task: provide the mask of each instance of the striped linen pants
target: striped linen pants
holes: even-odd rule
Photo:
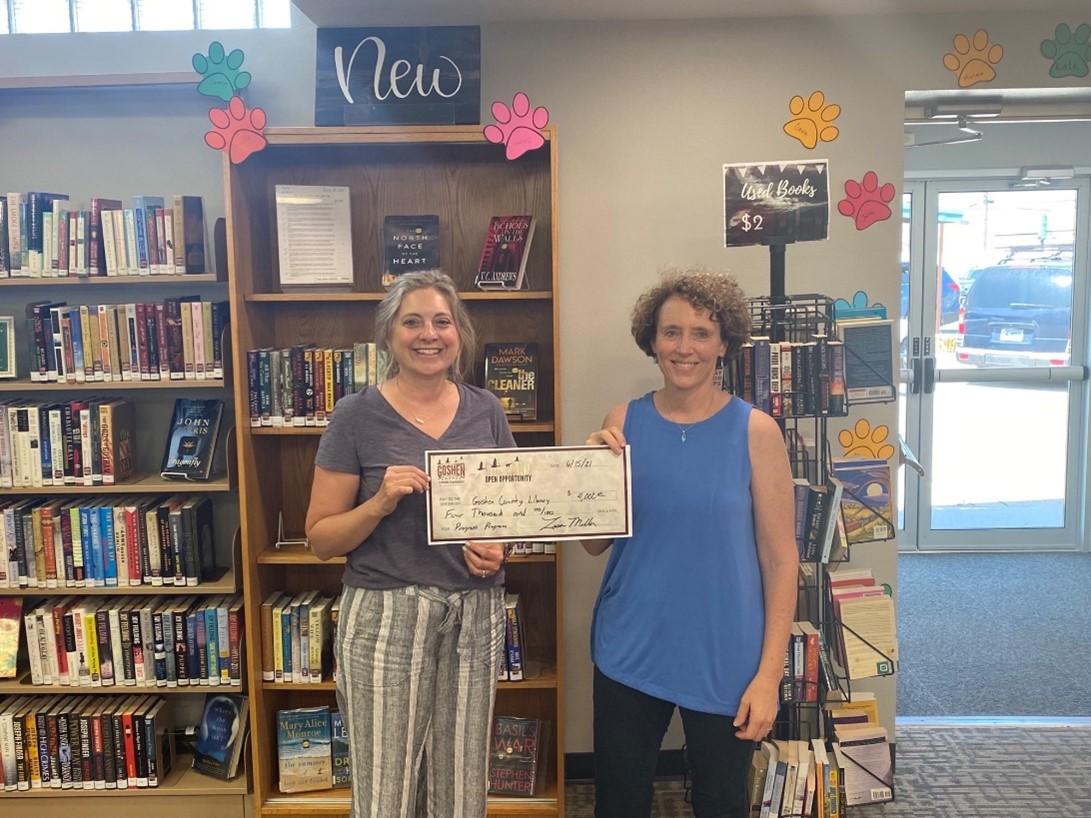
[[[352,818],[485,818],[487,799],[487,757],[496,682],[504,644],[504,588],[451,592],[421,585],[389,590],[344,588],[336,644],[337,698],[348,733],[352,774]]]

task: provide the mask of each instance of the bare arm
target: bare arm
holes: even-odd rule
[[[415,466],[391,466],[385,472],[382,485],[376,494],[360,505],[356,503],[360,482],[359,475],[335,471],[316,466],[312,486],[312,492],[306,520],[306,534],[315,555],[324,560],[349,553],[370,535],[381,520],[396,508],[402,497],[414,492],[423,492],[427,487],[427,475]]]
[[[616,454],[621,454],[626,443],[622,429],[625,419],[628,404],[624,403],[613,408],[604,419],[602,429],[593,432],[585,441],[586,445],[607,445]],[[597,556],[605,552],[613,543],[613,539],[589,539],[581,540],[581,544],[587,553],[593,556]]]
[[[763,588],[765,624],[762,652],[758,670],[744,694],[734,723],[738,728],[737,737],[758,741],[768,733],[778,709],[778,688],[797,599],[798,555],[793,528],[794,512],[792,476],[781,431],[773,419],[759,411],[751,411],[749,425],[749,448],[752,467],[751,486],[757,550]]]

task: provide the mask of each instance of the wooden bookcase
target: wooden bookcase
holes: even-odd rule
[[[234,439],[228,429],[232,424],[231,366],[226,358],[224,380],[87,382],[83,383],[39,383],[30,381],[25,306],[34,301],[63,300],[72,305],[160,301],[174,295],[198,294],[206,300],[226,300],[228,287],[214,273],[192,275],[37,278],[0,278],[0,313],[16,316],[18,378],[0,381],[0,402],[16,401],[49,402],[91,397],[125,398],[134,404],[136,413],[135,445],[136,471],[132,479],[115,485],[0,488],[0,500],[59,497],[66,498],[184,493],[207,494],[214,500],[217,559],[229,570],[215,582],[185,587],[147,585],[86,588],[0,588],[0,596],[24,598],[23,611],[48,597],[69,596],[143,598],[152,595],[181,597],[192,594],[209,596],[233,593],[241,589],[238,534],[238,509],[234,487]],[[191,771],[189,755],[175,756],[172,770],[158,788],[121,790],[39,789],[21,792],[0,792],[0,813],[7,818],[33,818],[57,815],[61,810],[137,818],[151,811],[162,817],[192,815],[194,809],[218,816],[245,816],[249,807],[247,775],[226,783]],[[174,399],[192,395],[226,400],[220,445],[228,454],[226,475],[201,483],[161,479],[159,471]],[[68,695],[75,699],[89,694],[120,699],[137,693],[167,696],[172,706],[176,725],[197,722],[205,695],[211,690],[248,692],[244,669],[243,687],[135,687],[120,685],[96,688],[32,684],[26,658],[22,653],[16,679],[0,680],[0,710],[14,697]],[[19,622],[20,638],[25,643],[23,621]]]
[[[394,127],[267,129],[268,146],[239,165],[224,165],[235,371],[245,373],[247,350],[311,342],[326,348],[373,340],[374,310],[384,295],[380,282],[384,215],[438,214],[441,234],[441,267],[453,277],[466,301],[479,335],[478,361],[470,380],[482,383],[481,348],[489,341],[537,341],[539,349],[538,421],[512,424],[519,445],[554,445],[559,436],[557,185],[557,143],[553,128],[547,129],[545,147],[508,162],[503,147],[486,142],[479,127],[418,126]],[[260,604],[272,591],[320,588],[331,596],[339,591],[344,559],[321,562],[304,549],[275,549],[280,513],[287,533],[298,534],[303,530],[320,428],[250,428],[246,377],[235,381],[243,563],[248,645],[260,646]],[[513,558],[507,569],[508,589],[519,592],[526,607],[528,657],[542,662],[543,672],[533,681],[499,683],[497,714],[539,717],[553,723],[545,791],[537,798],[490,800],[489,815],[563,816],[563,666],[559,555]],[[349,186],[350,190],[354,282],[351,293],[280,292],[274,191],[277,184]],[[290,684],[262,683],[260,649],[251,649],[248,658],[251,687],[251,766],[256,812],[263,815],[348,814],[348,790],[282,795],[278,789],[275,717],[278,709],[336,703],[333,683]],[[489,218],[494,215],[533,213],[538,221],[527,268],[527,289],[519,292],[479,292],[473,283]]]

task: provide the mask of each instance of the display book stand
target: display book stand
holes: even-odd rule
[[[822,294],[785,294],[785,248],[789,240],[767,239],[770,252],[770,295],[750,298],[751,336],[767,336],[771,342],[810,342],[817,338],[836,339],[838,335],[833,300]],[[848,414],[848,405],[831,415],[828,403],[824,410],[819,404],[811,413],[782,413],[776,418],[784,433],[793,477],[804,478],[813,486],[827,486],[832,472],[832,456],[828,438],[828,419]],[[808,741],[832,735],[832,721],[824,704],[832,694],[847,700],[851,695],[851,681],[847,672],[831,661],[820,662],[818,701],[785,701],[774,725],[774,735],[778,738]],[[811,621],[821,635],[823,654],[830,657],[829,645],[839,644],[843,625],[837,621],[827,563],[818,561],[809,563],[813,570],[802,571],[799,579],[797,617]],[[847,545],[830,560],[836,563],[848,562],[850,556]],[[868,646],[885,657],[881,651],[857,633],[849,629]],[[806,818],[786,815],[781,818]]]

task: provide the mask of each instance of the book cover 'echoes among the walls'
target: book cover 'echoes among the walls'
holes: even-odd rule
[[[538,346],[536,342],[513,342],[509,343],[486,343],[485,348],[485,387],[497,396],[506,414],[511,418],[526,421],[537,420]]]
[[[535,227],[535,218],[531,215],[491,216],[486,232],[475,286],[484,290],[495,289],[520,290],[523,286],[528,254]]]
[[[194,480],[208,480],[211,474],[224,405],[222,400],[182,398],[176,401],[168,435],[161,471],[162,477]]]

